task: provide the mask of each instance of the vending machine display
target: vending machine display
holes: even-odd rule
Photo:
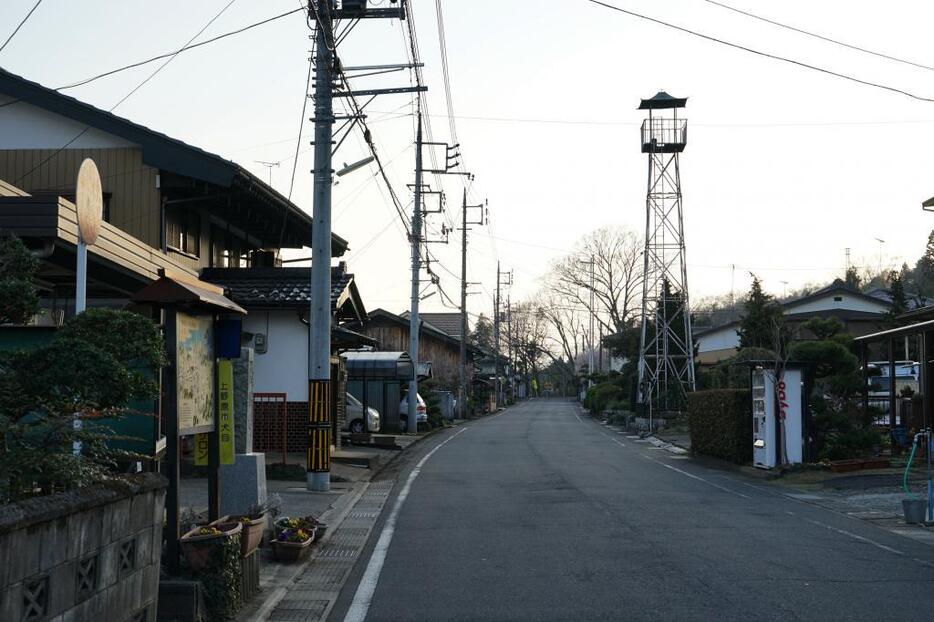
[[[762,468],[773,468],[782,464],[802,463],[803,447],[802,406],[802,373],[800,369],[785,368],[779,378],[773,369],[756,368],[752,372],[751,392],[752,396],[752,423],[753,465]]]

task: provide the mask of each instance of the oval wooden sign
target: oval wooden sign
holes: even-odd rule
[[[76,202],[78,227],[81,240],[88,245],[93,245],[98,237],[102,220],[103,202],[102,186],[98,169],[93,159],[85,158],[79,169],[76,185]]]

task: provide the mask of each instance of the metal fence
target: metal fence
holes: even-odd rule
[[[287,393],[254,393],[254,449],[268,454],[278,452],[281,457],[281,464],[286,465],[288,461],[288,420]]]

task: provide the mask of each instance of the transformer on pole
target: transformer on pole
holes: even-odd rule
[[[661,91],[651,98],[641,100],[639,110],[649,110],[649,118],[643,122],[641,130],[641,150],[648,155],[648,186],[646,200],[646,219],[642,316],[639,364],[639,387],[640,401],[647,406],[649,413],[677,410],[683,405],[685,394],[695,388],[690,310],[689,305],[679,161],[679,156],[686,146],[687,130],[686,119],[678,118],[678,109],[686,106],[686,98],[675,98]],[[664,116],[669,109],[672,116]]]

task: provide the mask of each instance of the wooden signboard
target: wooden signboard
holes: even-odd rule
[[[187,435],[197,433],[210,432],[214,430],[214,355],[213,318],[209,316],[192,316],[179,311],[176,315],[176,381],[178,424],[178,435]]]

